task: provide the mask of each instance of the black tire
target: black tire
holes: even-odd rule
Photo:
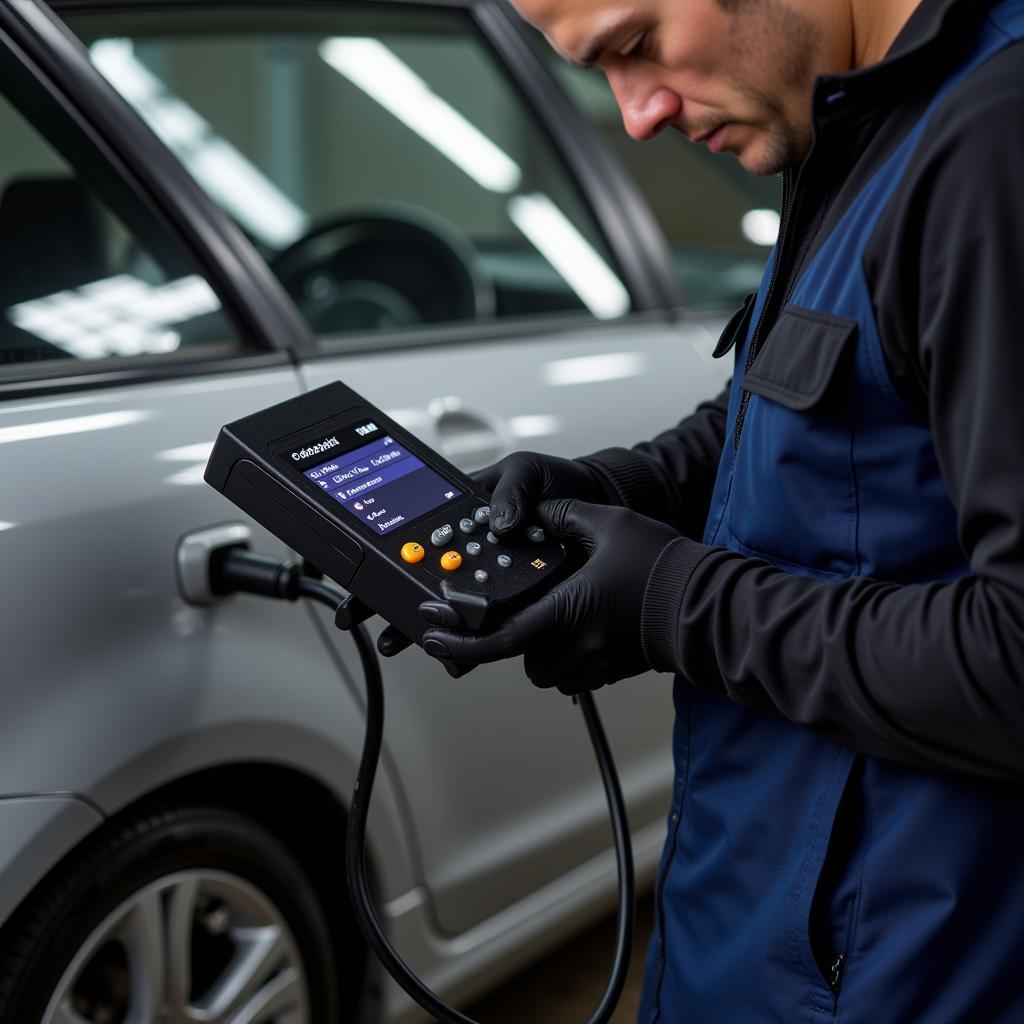
[[[335,953],[316,892],[287,848],[261,824],[230,810],[206,806],[180,806],[125,814],[102,826],[81,848],[58,866],[5,927],[0,952],[0,1024],[38,1024],[70,964],[111,914],[150,887],[159,887],[161,880],[210,872],[209,878],[230,878],[258,893],[287,925],[304,981],[312,1024],[339,1021],[339,997]],[[223,939],[208,929],[208,913],[201,934],[198,915],[191,925],[190,957],[205,964],[204,970],[214,970],[222,955],[221,947],[202,943],[231,943],[230,932]],[[94,1003],[83,1019],[116,1024],[123,1011]],[[110,964],[104,964],[102,977],[110,976]]]

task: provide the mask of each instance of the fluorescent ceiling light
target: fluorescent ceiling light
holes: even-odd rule
[[[213,199],[260,240],[277,249],[283,249],[304,235],[308,229],[310,219],[269,181],[258,168],[224,139],[210,138],[182,159],[190,171],[209,193]]]
[[[334,37],[323,41],[318,48],[322,59],[377,102],[396,118],[436,149],[484,188],[499,193],[511,193],[521,183],[522,170],[510,157],[447,102],[431,90],[424,80],[376,38]]]
[[[168,353],[179,348],[181,337],[171,326],[220,309],[219,300],[203,277],[190,275],[156,287],[126,273],[15,305],[7,310],[8,318],[17,326],[81,359]]]
[[[434,417],[422,408],[400,408],[391,410],[385,409],[386,414],[402,426],[414,432],[432,426]]]
[[[112,412],[41,422],[32,424],[0,428],[0,444],[68,435],[69,434],[116,428],[132,425],[152,417],[152,413],[141,410],[124,410]]]
[[[135,57],[133,43],[128,39],[104,39],[93,44],[90,51],[93,64],[137,111],[161,139],[182,161],[207,192],[256,238],[277,248],[284,248],[307,232],[309,216],[230,143],[218,136],[210,125],[189,105],[169,92],[163,82]]]
[[[0,521],[0,532],[14,528],[17,524],[12,522]]]
[[[777,241],[780,225],[780,214],[772,209],[755,209],[747,212],[743,217],[741,223],[742,232],[747,239],[757,245],[772,247]]]
[[[551,386],[566,386],[615,380],[640,375],[645,371],[646,359],[641,353],[627,352],[620,352],[551,361],[544,366],[543,373],[545,383]]]
[[[561,429],[561,421],[559,417],[547,414],[532,414],[512,417],[509,422],[510,432],[519,439],[556,435]]]
[[[206,465],[205,461],[179,471],[166,478],[165,482],[172,485],[189,486],[202,485],[205,481],[204,476]]]
[[[194,463],[185,468],[177,471],[167,478],[165,482],[174,485],[192,486],[204,483],[205,468],[213,449],[213,441],[183,446],[161,451],[156,454],[155,458],[161,461]]]
[[[512,197],[508,204],[510,218],[564,279],[594,316],[601,319],[612,319],[624,315],[630,309],[630,297],[625,287],[599,254],[547,195],[539,193]]]
[[[161,461],[186,462],[200,461],[205,464],[212,453],[214,442],[209,441],[166,450],[157,453],[155,457]]]

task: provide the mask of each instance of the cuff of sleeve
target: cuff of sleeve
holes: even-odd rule
[[[660,554],[649,576],[643,599],[641,621],[641,643],[647,661],[656,671],[680,672],[679,643],[679,626],[681,609],[684,596],[694,571],[711,549],[682,537],[669,543]]]
[[[609,496],[614,498],[615,502],[627,508],[639,511],[650,508],[660,491],[659,481],[648,465],[646,459],[634,451],[622,448],[610,448],[576,460],[596,473]]]

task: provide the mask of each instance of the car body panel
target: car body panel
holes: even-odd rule
[[[305,607],[280,605],[240,595],[211,608],[189,608],[178,594],[175,555],[183,530],[238,518],[236,509],[201,480],[207,454],[220,423],[298,393],[294,370],[276,370],[168,384],[149,384],[55,400],[0,403],[0,448],[6,476],[24,483],[4,491],[0,556],[6,574],[2,614],[8,635],[22,640],[8,645],[3,673],[5,715],[0,720],[0,794],[64,791],[82,794],[108,814],[185,775],[222,764],[264,762],[290,766],[322,781],[346,803],[362,738],[361,699],[346,684]],[[381,895],[390,899],[416,882],[405,842],[404,808],[395,805],[385,776],[377,789],[373,838],[385,852],[379,867]],[[275,538],[254,526],[253,548],[271,554],[289,554]]]
[[[10,643],[1,676],[6,713],[0,721],[0,806],[26,793],[72,793],[58,829],[40,813],[21,830],[40,868],[36,875],[0,872],[0,921],[43,872],[102,820],[166,785],[221,765],[285,765],[321,782],[345,804],[363,735],[360,670],[349,639],[336,633],[325,610],[236,596],[207,609],[182,601],[175,574],[176,545],[189,532],[245,517],[201,481],[205,459],[221,424],[335,379],[342,379],[468,471],[523,447],[569,456],[649,437],[719,390],[725,373],[709,358],[720,317],[694,320],[667,308],[670,276],[657,245],[633,233],[627,211],[636,198],[627,183],[594,169],[585,186],[614,248],[638,247],[626,262],[633,277],[657,264],[659,280],[634,302],[640,313],[611,323],[552,321],[464,324],[389,339],[375,351],[373,337],[315,340],[300,321],[241,233],[223,217],[113,91],[104,87],[41,5],[32,8],[40,59],[66,94],[85,81],[76,101],[116,174],[138,175],[153,202],[196,253],[246,344],[235,366],[229,358],[215,374],[183,361],[175,379],[147,380],[147,367],[129,368],[102,384],[90,375],[28,385],[51,391],[24,398],[0,379],[0,460],[7,485],[0,496],[0,561],[6,573],[0,609]],[[603,795],[583,725],[568,700],[531,688],[518,662],[486,667],[456,682],[414,650],[384,665],[388,707],[384,756],[370,823],[370,859],[383,916],[404,957],[440,991],[455,998],[478,993],[610,906],[614,875]],[[653,874],[672,777],[668,737],[671,715],[668,679],[652,675],[598,694],[630,807],[642,878]],[[366,1018],[410,1021],[424,1016],[389,982],[371,988]],[[584,126],[569,125],[576,167],[596,158]],[[285,348],[296,365],[249,369],[254,352]],[[251,523],[255,550],[284,556],[286,549]],[[544,115],[554,130],[568,109],[555,102]],[[277,308],[269,326],[253,313],[265,302]],[[492,13],[478,19],[490,32],[504,33]],[[511,35],[496,49],[515,53]],[[254,291],[262,297],[241,316]]]
[[[82,800],[67,794],[0,798],[0,879],[0,921],[6,920],[19,903],[23,895],[37,884],[67,850],[71,849],[97,827],[103,820],[98,810]]]

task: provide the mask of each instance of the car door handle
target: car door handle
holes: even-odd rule
[[[469,472],[491,464],[501,458],[511,450],[508,432],[500,418],[486,413],[466,408],[459,399],[452,397],[434,399],[427,408],[433,421],[440,452],[463,471]]]

